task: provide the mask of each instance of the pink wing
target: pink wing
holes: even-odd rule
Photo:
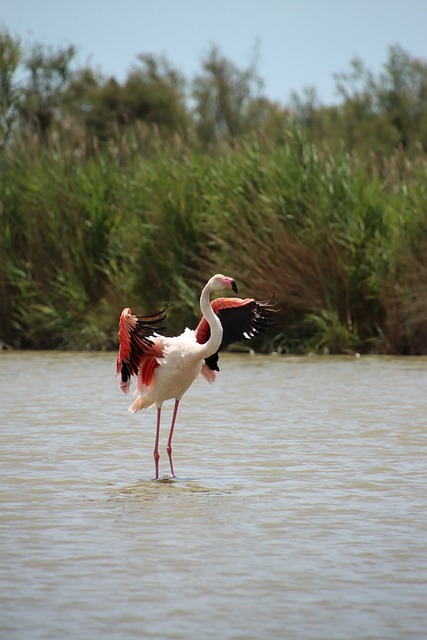
[[[138,384],[148,386],[152,379],[155,369],[158,365],[157,358],[162,355],[159,345],[151,332],[161,330],[160,324],[167,316],[166,312],[168,307],[158,313],[147,316],[140,316],[132,315],[130,308],[125,308],[122,312],[119,323],[119,352],[116,364],[116,373],[121,375],[120,386],[123,392],[128,393],[132,375],[138,375]]]
[[[240,341],[251,338],[262,331],[267,327],[273,324],[272,315],[276,310],[272,303],[273,295],[268,301],[259,301],[249,298],[245,299],[235,298],[217,298],[211,302],[212,309],[219,318],[223,328],[223,335],[222,342],[218,351],[225,349],[231,343]],[[209,324],[204,316],[200,322],[195,331],[196,338],[199,343],[206,343],[210,336],[210,331]],[[218,364],[218,352],[206,359],[206,365],[212,370],[219,371]]]

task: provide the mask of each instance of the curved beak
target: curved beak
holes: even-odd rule
[[[234,280],[231,280],[231,287],[234,292],[235,293],[237,294],[238,293],[238,289],[236,284]]]

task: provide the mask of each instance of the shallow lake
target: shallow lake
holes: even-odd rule
[[[225,354],[220,360],[221,371],[213,387],[199,379],[181,401],[173,443],[176,480],[152,481],[155,408],[132,416],[126,411],[133,397],[121,394],[114,376],[115,354],[33,353],[0,353],[0,637],[7,639],[129,638],[198,639],[415,639],[425,638],[427,623],[427,358],[275,357]],[[161,475],[169,473],[165,446],[173,403],[164,404],[160,467]]]

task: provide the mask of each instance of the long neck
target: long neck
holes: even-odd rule
[[[210,302],[210,283],[208,282],[201,293],[200,304],[201,312],[208,322],[210,329],[210,336],[207,342],[201,346],[201,348],[199,352],[202,358],[206,358],[218,351],[222,341],[223,333],[223,329],[220,321],[216,314],[213,311]]]

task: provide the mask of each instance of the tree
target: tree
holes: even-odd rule
[[[381,74],[377,86],[377,98],[379,109],[389,117],[390,121],[399,133],[399,145],[405,150],[420,142],[423,148],[427,152],[427,64],[419,59],[413,58],[397,44],[389,48],[388,60],[385,65],[385,71]]]
[[[107,141],[137,122],[157,125],[162,131],[171,132],[179,131],[184,133],[188,125],[188,118],[185,105],[184,82],[183,78],[169,63],[165,57],[157,58],[149,54],[140,54],[138,58],[138,64],[132,67],[124,83],[120,83],[113,77],[106,79],[95,75],[92,70],[86,69],[76,74],[68,90],[69,108],[75,118],[84,122],[88,136],[97,138],[102,141]]]
[[[16,79],[16,74],[22,59],[22,51],[20,39],[15,39],[6,31],[0,33],[0,150],[5,146],[19,115],[19,106],[22,95],[21,88]]]
[[[150,54],[140,54],[138,58],[139,64],[131,69],[123,89],[123,96],[127,111],[128,120],[140,120],[150,123],[154,123],[170,131],[184,131],[187,126],[187,116],[185,102],[185,81],[183,77],[169,62],[165,56],[156,57]]]
[[[303,127],[312,128],[316,114],[320,107],[320,103],[318,97],[317,92],[315,87],[310,86],[303,89],[302,96],[296,92],[292,92],[291,97],[290,107],[298,126]]]
[[[24,97],[21,107],[22,116],[31,127],[40,134],[41,139],[45,141],[49,130],[54,120],[55,114],[63,105],[65,89],[73,76],[71,68],[71,63],[77,51],[74,46],[55,49],[39,44],[32,46],[29,55],[25,58],[24,66],[29,75],[24,92]]]
[[[196,105],[194,109],[199,136],[205,142],[211,142],[219,139],[224,136],[238,136],[250,127],[250,106],[261,83],[256,71],[256,54],[247,69],[240,70],[230,61],[222,55],[217,46],[212,46],[208,54],[202,62],[203,73],[196,76],[193,82],[192,95]]]
[[[427,63],[413,58],[398,45],[389,48],[388,58],[381,74],[376,78],[358,57],[352,60],[350,72],[336,74],[337,92],[341,97],[340,116],[337,129],[342,131],[346,144],[349,148],[366,151],[369,149],[387,154],[397,148],[413,150],[419,142],[427,151]]]

